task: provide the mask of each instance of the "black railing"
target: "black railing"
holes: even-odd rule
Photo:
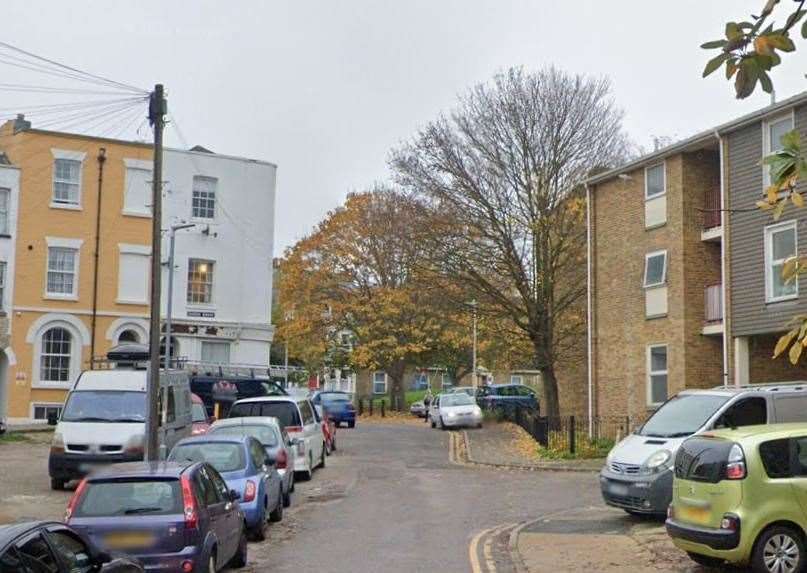
[[[612,445],[627,435],[635,424],[629,417],[595,417],[591,419],[583,416],[573,416],[549,417],[536,415],[536,411],[522,406],[498,410],[499,419],[508,420],[518,425],[543,447],[559,455],[566,454],[574,455],[585,449],[589,455],[596,455],[600,453],[604,456]]]

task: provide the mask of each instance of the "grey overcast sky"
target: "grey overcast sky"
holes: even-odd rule
[[[742,104],[733,98],[731,86],[717,74],[707,80],[699,78],[707,55],[698,45],[721,34],[725,20],[759,12],[764,0],[562,0],[377,0],[133,1],[57,1],[3,0],[3,41],[101,75],[148,88],[160,80],[169,90],[169,106],[190,144],[201,144],[217,152],[263,159],[278,164],[275,256],[305,234],[348,193],[386,178],[388,151],[442,111],[449,110],[465,89],[514,64],[533,69],[552,64],[568,71],[611,77],[615,101],[626,111],[625,126],[637,144],[652,149],[652,136],[681,138],[769,103],[769,96],[760,92]],[[787,57],[774,76],[780,100],[807,88],[807,41],[799,41],[799,53]],[[24,108],[25,99],[0,91],[0,98]],[[0,66],[4,82],[13,83],[17,69]],[[168,143],[180,146],[176,134],[168,130]]]

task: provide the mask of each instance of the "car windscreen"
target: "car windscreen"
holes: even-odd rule
[[[337,403],[347,403],[352,401],[349,394],[322,394],[321,397],[322,401],[326,404]]]
[[[144,422],[146,415],[146,393],[133,391],[92,390],[70,392],[60,420],[68,422]]]
[[[707,420],[724,404],[729,400],[730,396],[726,395],[704,394],[680,394],[665,402],[636,433],[643,436],[670,438],[688,436],[700,429]]]
[[[274,401],[272,402],[254,402],[236,403],[231,409],[229,413],[230,418],[255,416],[272,417],[276,417],[279,421],[282,427],[296,426],[298,427],[302,425],[298,409],[295,403],[283,401]]]
[[[85,490],[72,515],[76,517],[92,517],[130,515],[165,515],[182,513],[182,498],[179,481],[175,479],[155,480],[138,480],[95,481],[87,483]]]
[[[278,445],[278,440],[276,432],[273,428],[267,425],[235,425],[231,426],[213,426],[207,435],[226,436],[235,436],[237,437],[248,436],[256,438],[264,447],[274,447]]]
[[[196,423],[202,423],[207,422],[207,413],[205,408],[203,404],[197,403],[192,403],[192,421]]]
[[[208,462],[218,471],[222,473],[241,470],[246,467],[246,458],[243,445],[237,443],[215,442],[201,442],[195,443],[179,444],[173,448],[169,456],[169,461],[194,462]]]
[[[676,455],[675,462],[675,476],[680,479],[713,483],[717,483],[723,479],[725,468],[733,442],[720,439],[693,437],[683,442]]]
[[[444,396],[441,400],[440,405],[444,407],[449,406],[457,406],[472,405],[476,402],[468,394],[462,393],[458,393],[456,394],[449,394]]]

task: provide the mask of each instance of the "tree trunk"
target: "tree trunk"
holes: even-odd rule
[[[403,377],[396,377],[392,375],[389,375],[392,385],[389,392],[391,402],[389,408],[399,411],[404,411],[406,406],[405,391]]]
[[[560,416],[559,399],[558,384],[553,364],[541,370],[544,388],[546,403],[540,405],[542,415],[555,418]]]

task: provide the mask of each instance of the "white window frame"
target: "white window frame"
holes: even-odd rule
[[[215,177],[204,175],[194,175],[192,183],[190,200],[191,204],[191,219],[194,220],[204,222],[212,222],[216,220],[216,215],[218,211],[218,199],[219,191],[218,189],[219,179]],[[193,201],[194,201],[195,184],[197,180],[206,180],[214,182],[213,199],[213,215],[210,217],[199,216],[195,214]]]
[[[129,208],[126,207],[126,195],[130,187],[131,183],[129,175],[130,170],[145,171],[149,172],[153,176],[153,163],[150,161],[136,159],[124,158],[123,160],[125,168],[125,183],[122,213],[124,215],[135,217],[148,218],[152,218],[152,206],[149,204],[143,206],[142,210]]]
[[[770,129],[771,125],[785,120],[789,120],[791,124],[791,132],[795,127],[795,118],[794,107],[788,111],[768,118],[763,121],[763,159],[772,153],[771,149]],[[762,164],[763,178],[763,191],[767,189],[771,184],[770,169],[768,165]]]
[[[378,395],[387,394],[388,390],[388,377],[386,372],[380,371],[374,371],[372,381],[372,391],[373,395]],[[376,375],[378,375],[381,374],[384,376],[384,392],[376,392]]]
[[[35,419],[35,408],[57,408],[59,412],[58,413],[58,417],[60,417],[64,407],[64,403],[60,402],[32,402],[30,405],[30,419],[35,422],[40,423],[47,423],[47,416],[43,419]]]
[[[129,244],[125,243],[118,243],[119,252],[118,265],[118,279],[116,303],[128,305],[141,305],[148,304],[150,293],[147,285],[142,299],[129,299],[121,297],[120,288],[120,276],[122,268],[123,255],[135,255],[148,258],[147,267],[150,271],[150,263],[151,247],[146,245]],[[149,280],[148,275],[143,279],[147,284]]]
[[[522,385],[524,384],[522,375],[511,375],[510,378],[510,384],[515,384]]]
[[[797,221],[788,221],[764,227],[764,261],[765,291],[765,299],[767,303],[773,303],[798,298],[799,292],[798,275],[793,280],[795,287],[795,292],[791,294],[780,296],[773,296],[773,276],[772,269],[773,265],[779,262],[783,263],[785,259],[777,261],[772,260],[773,252],[773,235],[784,230],[792,229],[794,233],[794,237],[795,255],[798,255],[798,228]]]
[[[6,197],[6,207],[4,212],[1,208],[0,211],[0,236],[7,237],[11,237],[10,221],[11,199],[11,189],[4,187],[0,187],[0,196],[5,195]]]
[[[83,243],[83,239],[74,239],[51,237],[46,237],[47,250],[45,274],[44,279],[44,291],[43,298],[47,299],[68,300],[78,300],[79,292],[80,266],[80,259],[81,247]],[[74,251],[73,293],[53,293],[48,291],[48,279],[50,252],[50,248],[60,248],[69,249]]]
[[[71,150],[51,149],[53,157],[52,168],[52,177],[50,203],[50,207],[54,208],[72,210],[82,210],[83,169],[86,152],[80,152]],[[77,200],[76,204],[70,203],[58,203],[54,201],[54,194],[56,179],[56,172],[55,165],[57,159],[77,161],[80,163],[79,170]]]
[[[645,260],[643,276],[643,288],[647,289],[666,285],[668,260],[668,253],[666,249],[647,253],[645,256]],[[649,284],[647,282],[647,277],[649,265],[648,265],[650,258],[656,257],[660,255],[664,255],[664,261],[662,277],[660,282]]]
[[[644,189],[645,201],[650,201],[654,199],[662,197],[666,195],[666,161],[661,161],[661,162],[646,166],[644,170]],[[662,170],[662,192],[651,196],[648,195],[648,181],[649,179],[647,175],[649,171],[660,166]]]
[[[6,291],[6,287],[8,282],[8,268],[7,261],[0,261],[0,310],[4,310],[7,308],[5,298]]]
[[[61,324],[52,324],[43,330],[39,336],[39,346],[35,358],[38,362],[39,366],[39,373],[40,379],[38,383],[49,386],[57,386],[72,385],[74,377],[76,356],[75,348],[77,344],[80,348],[81,343],[73,330]],[[41,379],[43,374],[42,361],[44,354],[44,338],[47,333],[56,329],[63,330],[68,333],[70,340],[69,354],[65,355],[60,354],[52,356],[67,356],[69,361],[68,365],[67,380],[47,380]]]
[[[669,348],[668,344],[651,344],[646,347],[646,386],[647,406],[654,407],[658,406],[664,402],[664,399],[660,402],[652,402],[652,376],[656,375],[657,376],[662,375],[666,376],[667,391],[667,395],[669,395]],[[664,348],[666,357],[667,367],[665,370],[653,371],[651,358],[652,350],[658,348]]]
[[[214,307],[215,295],[215,279],[216,275],[217,261],[211,259],[207,259],[194,257],[188,257],[188,269],[185,275],[186,277],[186,295],[185,299],[187,307],[199,307],[210,308]],[[195,261],[199,263],[205,263],[213,266],[213,275],[210,284],[210,297],[208,302],[198,302],[189,300],[191,285],[191,280],[190,276],[191,268],[191,263]]]
[[[219,364],[226,365],[231,363],[232,353],[232,345],[229,341],[221,340],[209,339],[205,339],[200,341],[199,354],[201,361],[206,363],[213,364]],[[205,361],[203,357],[203,349],[205,345],[218,345],[223,347],[226,346],[227,350],[228,362],[215,362]]]

